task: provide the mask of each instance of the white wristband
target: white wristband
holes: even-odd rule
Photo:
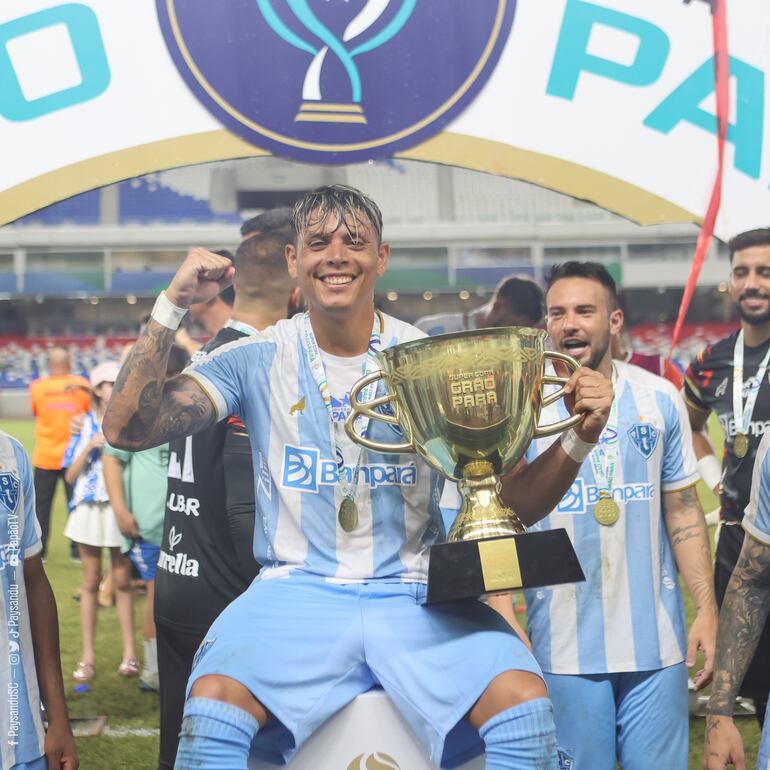
[[[697,466],[700,473],[701,477],[710,490],[714,490],[721,482],[722,469],[719,461],[715,455],[711,454],[707,454],[697,462]]]
[[[177,330],[188,309],[180,308],[171,302],[167,297],[164,290],[158,297],[151,314],[153,320],[171,330]]]
[[[589,455],[596,445],[595,443],[589,443],[582,440],[573,428],[572,428],[562,434],[560,440],[562,448],[571,459],[578,463],[582,463]]]

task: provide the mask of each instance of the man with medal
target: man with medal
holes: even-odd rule
[[[584,583],[526,590],[528,632],[553,703],[558,743],[575,759],[575,768],[614,770],[618,761],[624,770],[685,770],[688,764],[687,666],[694,666],[698,649],[705,653],[705,663],[695,676],[696,688],[703,688],[711,679],[717,621],[707,529],[695,489],[698,476],[687,412],[678,390],[664,378],[611,357],[611,337],[622,329],[623,314],[618,305],[614,280],[600,263],[569,262],[553,267],[546,292],[547,329],[555,350],[571,355],[583,365],[612,378],[615,395],[608,423],[570,490],[533,530],[567,529],[587,579]],[[698,613],[687,636],[679,573],[692,597]],[[535,439],[525,457],[532,461],[548,449],[553,438]],[[558,403],[541,414],[541,423],[566,416],[565,407]]]
[[[282,764],[331,715],[372,686],[381,684],[436,764],[454,765],[472,756],[468,747],[486,748],[488,768],[557,769],[558,760],[551,707],[537,662],[500,616],[476,599],[425,606],[428,549],[445,535],[439,507],[443,480],[416,455],[385,455],[362,449],[343,432],[346,394],[363,373],[374,369],[376,350],[425,336],[413,327],[374,309],[374,283],[386,268],[390,248],[382,239],[382,216],[374,201],[353,188],[335,184],[306,194],[294,206],[296,241],[285,248],[289,272],[296,278],[309,312],[222,347],[192,364],[181,376],[164,383],[168,349],[187,306],[213,295],[233,279],[230,262],[202,249],[192,250],[161,297],[116,384],[103,427],[110,444],[134,450],[196,432],[235,412],[243,418],[252,443],[258,518],[254,535],[254,556],[263,567],[251,586],[218,617],[202,642],[192,668],[176,767],[246,769],[249,755]],[[582,368],[572,375],[566,387],[582,420],[536,462],[519,464],[504,481],[503,492],[528,524],[556,505],[604,428],[612,399],[612,385],[604,375]],[[393,439],[391,426],[371,421],[358,429],[377,441]]]
[[[740,233],[728,243],[731,265],[728,289],[740,317],[740,329],[700,351],[692,362],[686,374],[684,390],[701,476],[720,498],[720,530],[716,549],[715,586],[717,601],[720,607],[744,541],[744,531],[741,524],[749,500],[754,460],[763,434],[770,426],[770,389],[768,364],[770,360],[770,227]],[[758,722],[763,725],[770,686],[770,626],[765,626],[757,645],[757,652],[747,670],[738,694],[754,699]],[[715,412],[726,435],[721,465],[715,454],[705,431],[706,422],[711,412]]]

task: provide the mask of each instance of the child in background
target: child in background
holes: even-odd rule
[[[146,584],[146,595],[142,626],[144,653],[139,685],[142,690],[158,691],[158,672],[156,634],[154,619],[154,598],[155,574],[163,536],[169,451],[168,444],[135,453],[124,451],[105,445],[102,459],[105,484],[119,528],[124,537],[123,551],[127,552]],[[178,375],[187,364],[188,356],[182,348],[174,345],[169,354],[168,377]]]
[[[93,393],[92,410],[87,414],[81,432],[72,438],[64,459],[66,470],[65,479],[75,487],[70,503],[70,514],[64,534],[78,544],[83,574],[80,608],[82,643],[82,656],[72,676],[76,681],[90,681],[95,675],[95,639],[97,615],[97,597],[101,573],[101,554],[104,547],[109,548],[116,594],[116,606],[123,644],[123,658],[117,672],[126,677],[139,676],[139,666],[134,647],[133,602],[130,580],[131,576],[131,564],[129,559],[120,552],[123,542],[105,487],[102,468],[102,449],[105,441],[101,431],[101,421],[119,370],[118,362],[102,362],[91,373],[89,379]]]

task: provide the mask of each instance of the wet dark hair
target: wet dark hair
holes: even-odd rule
[[[293,226],[299,237],[309,225],[323,227],[331,215],[337,221],[344,224],[351,236],[355,236],[359,226],[368,224],[374,230],[378,244],[381,240],[383,227],[381,209],[371,198],[355,188],[346,185],[336,184],[323,186],[304,194],[295,204],[293,210]]]
[[[605,267],[601,263],[586,261],[568,261],[553,266],[547,278],[547,289],[551,288],[558,280],[577,277],[597,281],[607,289],[611,302],[611,309],[617,309],[619,305],[617,287],[615,281]]]

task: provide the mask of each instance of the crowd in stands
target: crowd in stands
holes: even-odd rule
[[[133,336],[117,336],[61,337],[0,337],[0,389],[27,388],[31,381],[45,374],[45,363],[48,350],[53,346],[62,346],[69,350],[73,363],[73,371],[84,376],[100,361],[119,358],[125,345],[133,341]],[[735,324],[710,323],[686,325],[674,359],[685,368],[697,351],[713,340],[721,338],[734,329]],[[634,350],[640,353],[667,356],[672,332],[672,324],[650,324],[636,326],[631,329]]]

